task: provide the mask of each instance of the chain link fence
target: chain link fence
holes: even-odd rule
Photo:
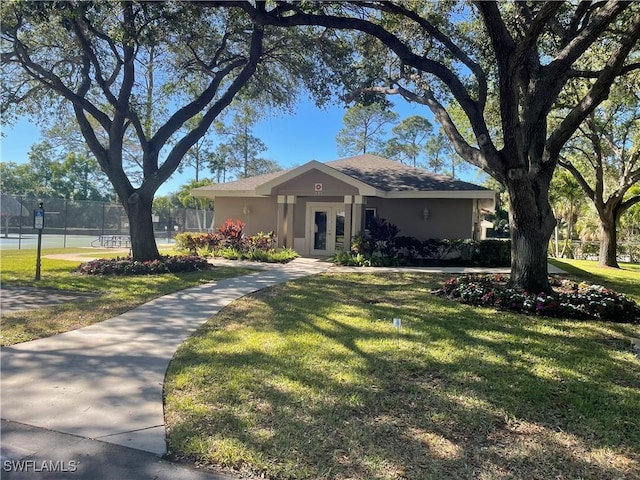
[[[0,247],[5,248],[33,248],[33,241],[38,232],[34,227],[34,210],[39,207],[39,202],[43,202],[45,213],[43,240],[47,247],[58,247],[62,248],[82,246],[128,246],[129,224],[125,210],[121,204],[53,198],[39,199],[27,196],[0,195]],[[213,211],[174,207],[155,214],[153,218],[155,234],[158,241],[170,243],[177,233],[188,231],[208,231],[213,225]]]

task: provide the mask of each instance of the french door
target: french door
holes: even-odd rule
[[[343,204],[322,204],[309,206],[309,214],[307,218],[307,242],[311,255],[326,256],[334,254],[338,250],[343,249],[345,244],[344,232],[345,218],[345,208]]]

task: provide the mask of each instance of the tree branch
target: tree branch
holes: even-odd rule
[[[596,71],[571,69],[569,72],[569,78],[598,78],[602,74],[603,70]],[[636,62],[624,66],[621,70],[619,75],[622,76],[634,71],[640,70],[640,63]]]
[[[378,39],[387,47],[394,52],[405,65],[413,67],[423,72],[432,74],[445,83],[461,106],[470,118],[478,119],[482,114],[478,102],[472,99],[464,84],[453,71],[440,62],[416,54],[396,36],[381,26],[370,21],[361,19],[334,15],[324,15],[308,14],[297,11],[293,14],[286,16],[278,16],[276,10],[268,11],[254,7],[250,2],[228,2],[222,1],[214,4],[219,5],[238,6],[246,11],[255,22],[264,25],[287,27],[312,25],[342,30],[356,30],[370,35]]]
[[[560,156],[558,164],[570,172],[576,180],[583,190],[588,197],[593,201],[595,197],[595,193],[589,184],[582,175],[580,171],[569,161]]]
[[[620,72],[628,55],[637,44],[640,34],[640,12],[637,12],[629,28],[620,36],[617,48],[613,51],[600,75],[583,98],[568,114],[548,139],[546,144],[545,161],[551,161],[557,158],[561,149],[578,127],[596,107],[600,103],[608,96],[611,85]]]
[[[204,115],[196,127],[184,136],[172,149],[164,162],[151,179],[145,179],[145,183],[151,188],[155,189],[171,176],[188,150],[204,135],[217,116],[230,104],[235,96],[249,80],[255,71],[261,59],[263,48],[264,29],[260,26],[254,25],[251,39],[249,57],[246,64],[230,85],[226,91]],[[210,102],[201,104],[199,109],[191,114],[189,119]],[[228,66],[229,73],[235,66]],[[221,82],[224,77],[220,77],[217,85]],[[186,110],[181,115],[187,115]]]
[[[616,0],[610,0],[599,9],[593,20],[588,23],[555,57],[553,61],[546,67],[549,72],[549,76],[553,78],[559,78],[563,72],[568,71],[572,65],[588,48],[616,17],[627,7],[626,2],[620,2]]]
[[[90,61],[95,71],[95,79],[106,98],[113,106],[116,106],[117,102],[116,98],[109,89],[106,81],[102,73],[102,69],[99,61],[91,44],[84,34],[84,33],[76,18],[75,17],[72,21],[74,32],[79,41],[84,54]]]
[[[25,45],[17,38],[12,39],[15,51],[20,63],[29,75],[35,80],[41,83],[52,90],[57,92],[72,103],[81,107],[94,117],[107,131],[111,122],[108,116],[102,112],[94,105],[85,98],[77,94],[65,85],[60,78],[51,71],[44,68],[32,60]]]
[[[88,30],[98,38],[106,42],[113,54],[116,59],[116,65],[113,72],[107,80],[106,78],[106,85],[111,86],[116,79],[120,73],[123,62],[115,44],[111,38],[107,35],[95,28],[93,24],[85,17],[83,17],[83,23],[87,26]]]
[[[640,195],[636,195],[622,202],[619,206],[619,210],[618,211],[620,215],[636,204],[640,203]]]
[[[451,38],[444,34],[430,22],[413,11],[408,9],[401,5],[388,2],[383,2],[372,6],[378,10],[385,11],[408,18],[417,23],[421,28],[438,41],[456,58],[467,67],[475,76],[478,83],[478,101],[483,109],[486,102],[487,88],[487,82],[485,73],[480,64],[474,61],[461,49],[453,42]],[[353,2],[364,7],[372,5],[366,2]]]

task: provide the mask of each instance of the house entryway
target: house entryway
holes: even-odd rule
[[[307,203],[306,230],[306,243],[309,254],[313,256],[328,256],[332,255],[337,251],[344,249],[345,241],[345,221],[346,213],[344,204],[326,203]]]

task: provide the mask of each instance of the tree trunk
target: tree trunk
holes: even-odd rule
[[[616,220],[613,214],[601,216],[601,231],[599,257],[599,266],[604,267],[609,267],[620,268],[617,261],[616,251],[617,249],[617,239]]]
[[[125,209],[128,215],[133,260],[140,261],[154,260],[160,257],[154,234],[152,211],[153,196],[146,196],[137,192],[130,196],[125,203]]]
[[[550,294],[551,290],[548,275],[548,267],[547,263],[549,242],[556,224],[548,199],[548,182],[540,174],[537,178],[529,179],[526,175],[520,175],[516,172],[515,176],[507,179],[506,186],[509,193],[510,213],[509,211],[511,242],[511,272],[510,287],[535,293],[545,292]]]

